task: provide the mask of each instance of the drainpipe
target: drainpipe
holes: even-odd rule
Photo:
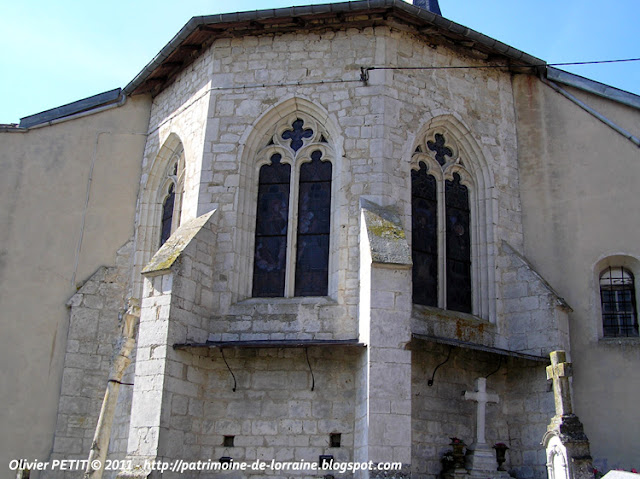
[[[560,86],[544,77],[544,74],[540,74],[540,78],[542,82],[571,101],[608,126],[626,138],[640,148],[640,140],[629,132],[613,122],[603,115],[593,109],[567,91],[560,87]]]

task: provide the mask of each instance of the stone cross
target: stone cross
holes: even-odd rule
[[[553,384],[556,416],[563,416],[572,414],[572,404],[569,378],[572,374],[572,364],[566,361],[566,355],[564,351],[555,351],[550,353],[551,365],[546,368],[547,379],[553,379]]]
[[[486,404],[489,402],[499,403],[499,398],[497,394],[490,394],[486,392],[486,378],[481,377],[476,379],[476,387],[477,391],[473,392],[465,391],[464,398],[466,400],[470,400],[477,401],[477,413],[476,444],[485,444]]]

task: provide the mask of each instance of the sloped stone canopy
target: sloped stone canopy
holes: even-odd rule
[[[164,273],[170,269],[193,239],[208,223],[216,210],[213,210],[201,216],[190,220],[181,225],[169,238],[161,247],[146,266],[142,269],[142,274],[151,276]]]

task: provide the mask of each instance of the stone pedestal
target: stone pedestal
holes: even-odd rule
[[[566,361],[566,355],[564,351],[555,351],[550,354],[552,365],[547,367],[547,379],[553,380],[556,415],[552,418],[542,442],[546,449],[548,475],[549,479],[593,479],[593,468],[588,439],[584,431],[582,423],[572,411],[572,403],[569,379],[572,373],[572,365]]]
[[[489,402],[499,403],[499,396],[486,392],[486,378],[476,378],[476,391],[472,392],[466,391],[464,397],[467,400],[477,401],[476,431],[476,441],[468,447],[465,466],[471,477],[494,478],[507,478],[510,476],[506,472],[497,470],[498,466],[496,459],[495,451],[486,442],[485,436],[486,416],[486,404]]]
[[[464,468],[456,468],[443,474],[442,477],[445,479],[469,479],[469,472]]]
[[[469,478],[498,479],[509,479],[510,477],[508,473],[504,471],[499,471],[495,453],[492,447],[486,444],[473,444],[468,448],[465,467],[469,472]]]

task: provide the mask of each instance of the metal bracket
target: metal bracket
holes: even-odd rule
[[[224,357],[224,352],[223,348],[220,348],[221,355],[223,360],[229,371],[233,379],[234,383],[234,385],[232,391],[235,392],[237,388],[237,382],[235,376],[226,360],[225,355]]]
[[[369,68],[367,67],[361,67],[361,71],[360,80],[366,85],[368,84],[369,78]]]
[[[309,366],[309,370],[311,374],[312,380],[312,384],[311,391],[314,391],[315,385],[315,378],[313,373],[308,355],[308,348],[305,348],[305,354],[308,366]]]
[[[449,349],[447,357],[443,362],[437,365],[433,372],[432,377],[430,380],[428,380],[427,384],[429,387],[433,386],[436,373],[438,369],[449,361],[453,347],[454,346],[449,346]]]

